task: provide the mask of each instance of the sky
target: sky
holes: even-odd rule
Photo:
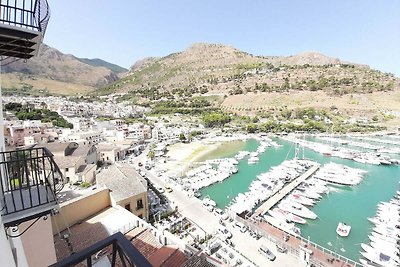
[[[129,69],[137,60],[153,56],[159,57],[184,50],[194,43],[200,42],[226,44],[255,55],[270,56],[286,56],[308,51],[317,51],[326,55],[355,63],[366,64],[381,71],[394,73],[400,78],[400,0],[340,0],[332,1],[310,0],[253,0],[249,1],[237,0],[200,0],[196,1],[172,0],[116,0],[112,1],[100,0],[80,0],[56,1],[48,0],[51,10],[51,16],[44,42],[64,53],[87,58],[99,58]]]

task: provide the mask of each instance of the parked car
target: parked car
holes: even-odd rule
[[[284,246],[280,244],[276,244],[276,248],[278,252],[282,253],[286,253],[287,252],[287,248]]]
[[[165,190],[168,194],[169,193],[173,192],[173,189],[171,187],[167,186],[165,186]]]
[[[194,194],[195,197],[199,198],[201,196],[201,192],[199,191],[195,191]]]
[[[205,208],[210,212],[212,212],[214,209],[214,207],[210,205],[205,206]]]
[[[262,255],[271,261],[273,261],[277,258],[276,257],[268,248],[263,245],[258,249],[258,250],[261,255]]]
[[[222,211],[221,209],[217,208],[214,210],[214,213],[218,216],[223,220],[229,219],[228,218],[227,214]]]
[[[243,233],[247,231],[247,227],[243,224],[239,222],[235,222],[233,226],[236,228],[238,228],[242,233],[243,231]]]
[[[225,239],[229,239],[232,238],[232,233],[225,227],[221,225],[219,225],[217,229],[217,233],[221,234]]]

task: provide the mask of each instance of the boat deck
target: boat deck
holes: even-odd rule
[[[260,215],[263,215],[270,209],[274,206],[288,194],[292,191],[301,183],[307,179],[312,175],[319,169],[320,165],[320,164],[316,163],[315,165],[309,168],[306,172],[299,176],[283,188],[277,192],[272,196],[258,208],[252,216],[254,218]]]

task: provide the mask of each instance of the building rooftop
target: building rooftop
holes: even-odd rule
[[[163,246],[163,247],[159,249],[149,257],[147,258],[151,265],[155,267],[179,267],[183,265],[187,260],[187,259],[186,255],[177,248],[176,248],[169,246]]]
[[[35,146],[38,147],[44,147],[48,149],[48,150],[54,154],[55,153],[64,153],[71,142],[53,142],[51,143],[42,144]]]
[[[147,184],[145,180],[139,176],[133,167],[128,164],[118,164],[118,163],[109,166],[96,175],[97,184],[101,186],[106,186],[111,190],[111,194],[113,198],[117,201],[123,200],[132,196],[147,192]]]
[[[71,249],[75,252],[82,250],[98,242],[119,231],[124,233],[135,227],[135,223],[136,217],[125,209],[110,207],[90,217],[70,227],[71,236],[68,238],[71,245],[69,249],[68,243],[63,239],[56,235],[54,238],[57,258],[58,261],[63,259],[71,255]],[[61,236],[68,232],[64,231]]]

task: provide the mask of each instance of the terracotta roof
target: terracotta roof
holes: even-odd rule
[[[151,264],[152,266],[159,267],[180,267],[188,260],[184,253],[179,250],[178,248],[169,246],[163,246],[149,229],[139,227],[132,230],[126,234],[127,238],[131,239],[131,243],[139,250],[141,254],[145,256]]]
[[[150,230],[146,229],[146,230],[142,232],[134,238],[131,242],[140,252],[143,255],[148,259],[154,253],[163,246],[157,241],[155,236],[152,234]]]
[[[149,261],[153,266],[162,267],[179,267],[183,265],[187,260],[187,258],[184,253],[179,250],[180,249],[170,247],[168,246],[164,246],[155,253],[150,256]]]
[[[77,252],[86,248],[108,237],[109,235],[107,231],[104,227],[100,222],[94,223],[90,223],[87,221],[85,221],[80,224],[78,224],[70,228],[71,233],[69,241],[74,252]],[[58,261],[68,257],[71,253],[68,247],[66,240],[60,239],[57,234],[54,238],[56,254]],[[61,235],[68,233],[65,230]]]

